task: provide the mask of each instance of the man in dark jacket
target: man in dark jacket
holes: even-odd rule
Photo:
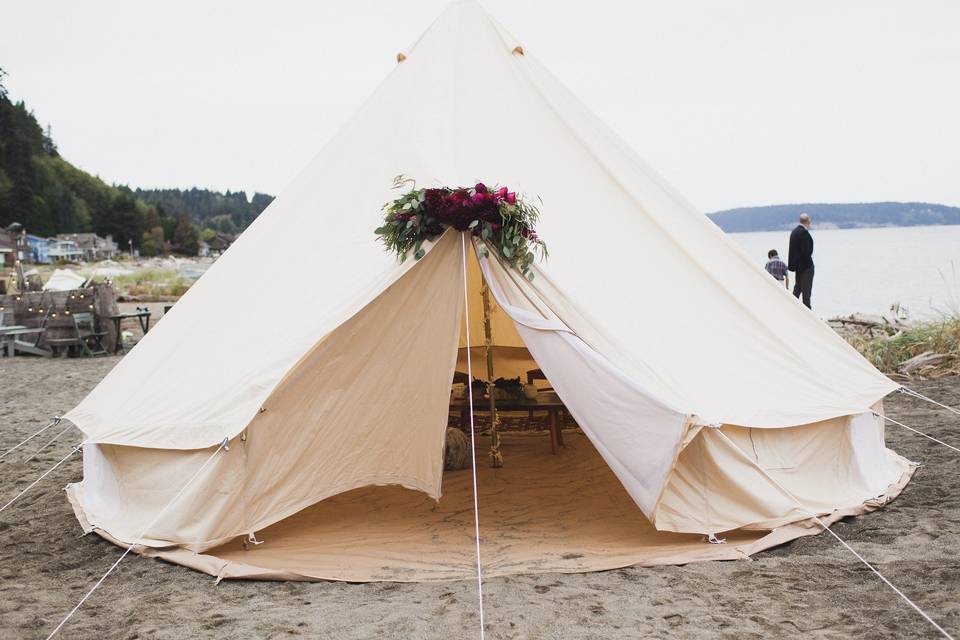
[[[812,258],[814,242],[809,230],[811,222],[810,216],[806,213],[800,213],[798,226],[791,232],[789,244],[788,269],[796,273],[793,295],[798,298],[802,297],[802,302],[811,309],[811,296],[814,273],[814,264]]]

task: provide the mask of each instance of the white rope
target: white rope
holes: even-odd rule
[[[468,379],[467,383],[470,421],[471,449],[473,493],[475,524],[475,540],[480,623],[480,639],[485,640],[485,632],[481,559],[478,497],[475,440],[475,429],[472,384],[473,380],[472,371],[472,359],[469,324],[470,320],[468,299],[469,295],[467,277],[466,244],[465,240],[467,232],[461,232],[463,278],[465,299],[466,355]],[[492,415],[491,420],[496,419]]]
[[[960,409],[955,408],[941,403],[919,393],[903,386],[901,386],[898,390],[902,393],[928,402],[952,412],[960,416]]]
[[[945,637],[949,640],[955,639],[908,597],[894,585],[836,533],[817,516],[807,511],[820,526],[829,533],[855,556],[890,588],[925,619]]]
[[[111,566],[106,572],[81,599],[75,606],[52,631],[47,637],[47,640],[53,638],[101,584],[129,553],[134,547],[159,520],[160,518],[169,508],[197,478],[213,459],[223,450],[228,447],[228,439],[224,438],[216,450],[181,488],[167,504],[157,514],[154,518],[130,544],[122,554]]]
[[[37,450],[29,457],[24,460],[24,463],[31,461],[35,458],[44,450],[59,439],[63,435],[72,428],[72,425],[69,425],[65,428],[40,448]]]
[[[81,448],[82,442],[73,448],[68,454],[44,473],[7,503],[0,508],[0,512],[6,509],[58,467]]]
[[[960,453],[960,448],[953,446],[918,430],[885,415],[874,412],[874,414],[888,421],[911,431],[928,439],[951,449],[959,453]]]
[[[799,498],[772,477],[766,476],[770,481],[796,503],[802,512],[808,515],[819,524],[822,528],[828,532],[876,575],[891,589],[942,634],[947,640],[955,639],[949,634],[925,612],[893,584],[820,519],[818,515],[805,508]],[[732,444],[723,432],[719,431],[719,435]]]
[[[62,419],[58,416],[54,416],[50,423],[18,444],[4,452],[3,454],[0,454],[0,459],[5,457],[22,446],[48,429],[58,424]]]

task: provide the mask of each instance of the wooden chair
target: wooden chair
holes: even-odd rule
[[[68,352],[75,347],[82,355],[93,356],[108,355],[102,344],[102,339],[106,336],[106,332],[99,331],[93,313],[77,313],[72,315],[73,325],[73,334],[60,338],[46,338],[46,342],[55,352],[62,348]]]
[[[536,369],[530,370],[526,372],[527,384],[533,384],[535,380],[542,380],[547,381],[547,378],[544,374],[542,369]],[[539,390],[543,391],[553,391],[552,387],[546,387]]]
[[[527,371],[526,376],[527,380],[527,384],[534,384],[534,380],[540,380],[549,381],[540,368]],[[554,392],[553,387],[543,387],[538,389],[541,391]],[[528,419],[533,419],[533,410],[528,410]],[[562,415],[566,410],[561,410],[558,412]]]

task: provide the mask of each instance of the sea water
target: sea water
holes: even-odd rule
[[[933,319],[943,315],[960,313],[960,225],[946,226],[846,229],[817,229],[815,223],[811,230],[814,238],[815,276],[812,293],[813,312],[824,318],[858,312],[872,314],[887,314],[892,304],[898,303],[909,311],[910,317],[917,319]],[[768,250],[776,248],[786,262],[790,231],[774,232],[733,233],[728,235],[763,267]]]

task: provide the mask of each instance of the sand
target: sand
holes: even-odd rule
[[[747,560],[649,568],[630,568],[584,574],[554,574],[493,578],[485,582],[487,638],[848,638],[935,638],[933,629],[832,538],[823,535],[800,539]],[[417,584],[320,582],[304,583],[225,581],[217,585],[209,576],[152,559],[129,555],[62,631],[62,638],[352,638],[477,638],[477,587],[474,581]],[[951,633],[960,636],[960,454],[895,426],[888,427],[888,444],[903,455],[924,463],[900,497],[882,511],[837,523],[834,529]],[[44,638],[123,551],[96,536],[82,536],[61,488],[82,475],[79,457],[69,460],[0,517],[0,638]],[[112,358],[79,360],[0,359],[0,448],[12,445],[45,424],[51,414],[71,408],[119,360]],[[889,415],[960,446],[960,418],[898,394],[887,401]],[[72,429],[48,451],[26,464],[24,454],[0,461],[2,497],[10,497],[67,453],[80,435]],[[960,378],[914,384],[920,392],[960,405]]]

